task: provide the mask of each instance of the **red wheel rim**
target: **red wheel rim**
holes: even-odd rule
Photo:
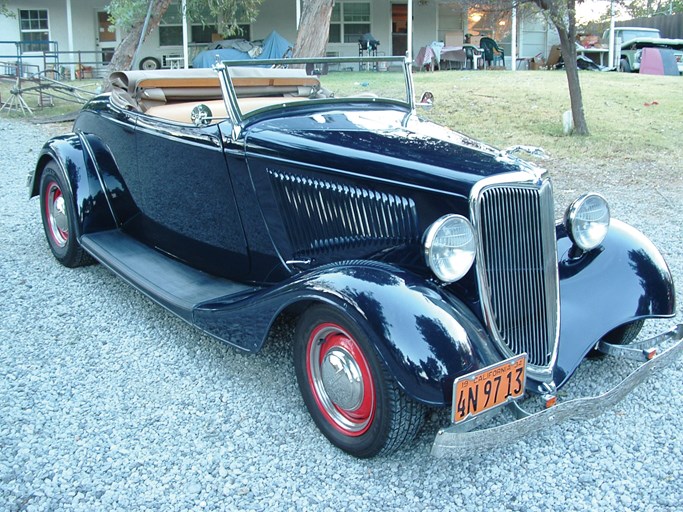
[[[360,436],[370,428],[375,414],[375,386],[367,359],[359,345],[349,333],[336,324],[326,323],[317,326],[310,335],[307,345],[307,374],[310,388],[319,410],[330,424],[338,431],[347,436]]]
[[[56,246],[61,248],[65,247],[69,239],[68,220],[65,200],[60,187],[56,181],[50,181],[45,190],[45,209],[47,228],[48,233],[52,241]]]

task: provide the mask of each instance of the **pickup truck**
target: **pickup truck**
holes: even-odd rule
[[[629,72],[639,72],[642,54],[642,49],[651,47],[658,48],[666,48],[673,49],[679,73],[683,73],[683,39],[674,39],[662,38],[658,29],[653,28],[631,27],[615,27],[615,39],[617,46],[617,51],[620,51],[620,62],[619,67],[620,71]],[[603,33],[603,41],[609,41],[610,33],[609,29]]]

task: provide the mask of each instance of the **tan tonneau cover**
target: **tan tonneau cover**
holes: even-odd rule
[[[206,68],[200,69],[163,70],[147,71],[142,70],[120,71],[111,74],[110,80],[115,86],[125,90],[134,97],[141,89],[162,88],[219,88],[220,84],[217,72]],[[246,67],[242,68],[228,68],[235,88],[242,87],[315,86],[319,84],[317,77],[307,75],[303,69],[290,69]]]

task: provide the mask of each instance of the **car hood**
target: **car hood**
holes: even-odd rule
[[[539,170],[530,164],[466,136],[401,111],[391,110],[337,110],[266,120],[255,123],[247,129],[246,146],[249,156],[261,155],[343,172],[368,176],[396,183],[412,183],[436,190],[453,192],[467,196],[472,185],[483,178],[502,173],[524,170],[531,172]]]

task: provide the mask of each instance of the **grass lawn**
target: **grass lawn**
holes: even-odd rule
[[[414,78],[416,93],[429,89],[436,95],[435,107],[425,115],[435,121],[499,147],[521,144],[543,147],[552,156],[564,159],[589,158],[601,161],[619,160],[623,161],[668,163],[681,161],[683,150],[681,135],[683,128],[683,78],[616,73],[581,72],[580,77],[587,123],[591,133],[589,137],[564,136],[562,129],[562,113],[571,108],[565,71],[445,71],[415,73]]]
[[[42,104],[40,93],[41,89],[38,83],[30,80],[22,80],[20,85],[21,95],[27,106],[33,111],[36,120],[62,115],[79,110],[83,102],[90,98],[100,84],[101,80],[85,80],[57,83],[46,80],[42,81],[43,87]],[[3,77],[0,81],[0,106],[11,98],[11,90],[17,88],[16,79]],[[15,100],[16,109],[9,113],[6,108],[0,114],[5,117],[16,118],[32,117],[23,115]]]
[[[562,113],[570,108],[565,71],[442,71],[414,73],[416,96],[429,89],[435,96],[435,105],[431,111],[419,110],[420,115],[501,148],[518,144],[543,147],[553,158],[570,162],[587,159],[605,163],[623,162],[633,164],[654,163],[666,166],[677,165],[683,160],[681,133],[683,126],[683,78],[616,73],[581,72],[580,76],[588,126],[591,133],[589,137],[565,136],[562,131]],[[53,107],[35,108],[38,103],[36,94],[25,93],[25,98],[38,117],[52,117],[78,109],[79,105],[56,100]],[[96,79],[70,83],[77,87],[93,91],[100,84]],[[0,84],[0,96],[4,102],[15,83],[3,80]],[[21,113],[14,112],[9,116],[22,117]]]

